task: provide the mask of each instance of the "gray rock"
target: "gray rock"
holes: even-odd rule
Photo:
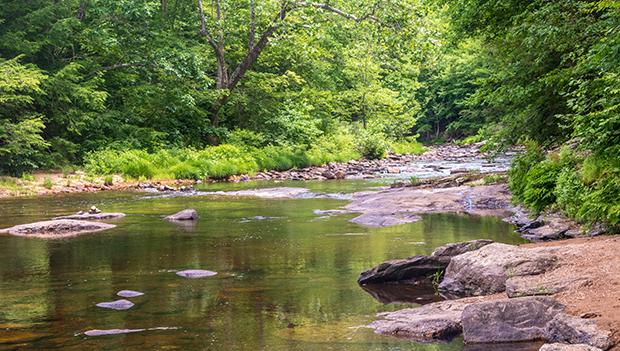
[[[175,273],[179,276],[187,278],[194,279],[210,277],[217,275],[218,273],[213,271],[196,269],[192,269],[188,270],[184,270]]]
[[[192,209],[186,209],[164,218],[167,220],[172,221],[190,221],[197,220],[198,218],[198,214],[196,210]]]
[[[117,293],[117,296],[128,298],[138,297],[144,295],[144,293],[136,291],[130,290],[122,290]]]
[[[135,333],[149,331],[175,330],[179,328],[175,327],[154,327],[152,328],[128,329],[107,329],[99,330],[101,329],[89,330],[85,332],[84,331],[84,335],[92,337],[100,336],[115,335]]]
[[[73,215],[63,216],[52,218],[55,220],[63,219],[84,220],[98,220],[113,219],[125,217],[125,213],[107,213],[103,212],[99,213],[89,213],[79,212]]]
[[[548,323],[558,314],[562,312],[563,306],[554,299],[549,297],[526,297],[511,299],[499,300],[472,304],[465,307],[462,314],[463,335],[465,343],[496,343],[541,340],[545,334],[545,329]]]
[[[506,292],[509,297],[517,297],[543,295],[552,295],[566,290],[570,288],[586,286],[591,284],[591,279],[585,278],[546,279],[542,280],[538,279],[533,279],[529,276],[510,277],[506,282]]]
[[[367,326],[373,329],[377,333],[401,337],[423,342],[427,342],[441,340],[449,340],[462,332],[461,315],[464,309],[467,304],[458,300],[453,301],[445,301],[429,304],[421,307],[406,309],[398,311],[378,314],[382,319],[373,322]]]
[[[602,349],[583,344],[568,344],[555,343],[551,344],[544,344],[538,351],[603,351]]]
[[[419,215],[411,214],[390,214],[386,213],[384,214],[364,214],[354,218],[349,221],[351,222],[370,227],[384,227],[404,224],[416,222],[422,219]]]
[[[581,318],[562,313],[555,316],[548,325],[544,337],[547,342],[557,342],[573,344],[584,344],[596,347],[600,349],[606,350],[613,345],[610,332],[608,331],[599,329],[596,324],[595,320]]]
[[[386,261],[373,268],[362,273],[358,279],[358,284],[374,284],[395,281],[400,281],[414,278],[427,277],[432,275],[446,268],[447,263],[438,259],[429,256],[419,255],[404,259],[395,259]]]
[[[474,240],[469,242],[447,244],[438,248],[429,256],[419,255],[403,259],[395,259],[386,261],[373,268],[362,273],[358,279],[358,284],[375,284],[389,282],[408,280],[414,278],[429,277],[446,269],[452,257],[456,256],[469,251],[476,250],[493,242],[489,240]]]
[[[115,301],[98,303],[95,305],[98,307],[116,310],[125,310],[129,309],[135,305],[130,301],[124,299],[120,299]]]
[[[553,267],[557,259],[555,255],[543,249],[528,249],[505,244],[493,243],[476,250],[459,255],[452,258],[446,270],[444,278],[439,287],[441,292],[449,296],[463,296],[484,295],[502,292],[506,290],[506,279],[516,276],[535,275],[545,272]]]
[[[74,236],[87,233],[91,233],[110,229],[115,227],[115,225],[105,223],[75,220],[62,219],[64,220],[52,220],[14,226],[0,231],[9,234],[19,236],[46,238],[61,238]]]
[[[490,240],[480,239],[464,242],[447,244],[443,246],[439,247],[432,252],[431,256],[438,259],[449,263],[452,257],[468,252],[477,250],[484,246],[491,244],[494,241]]]

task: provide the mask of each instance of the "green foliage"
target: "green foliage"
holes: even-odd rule
[[[362,133],[358,142],[357,148],[360,154],[364,157],[370,159],[380,159],[386,156],[388,146],[385,138],[382,134],[378,133]]]
[[[508,178],[504,175],[500,174],[495,174],[491,175],[488,175],[484,177],[483,178],[483,184],[488,185],[492,184],[505,183],[507,179]]]
[[[388,147],[389,151],[394,154],[422,154],[425,150],[423,145],[412,138],[406,138],[399,141],[388,141]]]
[[[107,186],[112,186],[114,184],[113,177],[112,175],[106,175],[104,178],[104,185]]]
[[[45,177],[42,183],[42,186],[47,189],[52,189],[53,185],[53,182],[51,178],[49,177]]]
[[[44,140],[42,134],[45,127],[42,116],[34,110],[34,100],[37,95],[42,94],[41,83],[46,77],[40,70],[31,65],[21,65],[19,57],[11,60],[4,60],[0,57],[0,173],[18,175],[25,171],[30,171],[38,166],[43,152],[49,144]]]

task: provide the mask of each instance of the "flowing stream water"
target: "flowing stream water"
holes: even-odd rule
[[[127,217],[112,222],[118,226],[110,231],[63,240],[50,241],[0,235],[0,350],[391,350],[461,350],[465,348],[461,339],[441,344],[423,344],[375,334],[370,330],[358,327],[372,321],[376,313],[416,306],[415,300],[407,302],[380,301],[356,284],[360,272],[387,259],[429,253],[436,247],[448,243],[484,238],[507,243],[522,243],[510,225],[496,218],[441,214],[424,216],[421,222],[385,228],[367,228],[348,222],[352,214],[324,216],[313,210],[335,209],[347,203],[339,198],[263,199],[206,195],[182,196],[162,196],[157,193],[104,193],[0,200],[0,228],[71,213],[95,205],[106,211],[127,213]],[[377,183],[365,181],[296,182],[294,185],[325,193],[344,193],[375,187]],[[115,293],[125,289],[138,290],[145,295],[130,299],[136,305],[124,312],[95,307],[97,303],[116,300]],[[164,221],[162,217],[185,208],[195,208],[201,217],[195,224],[177,224]],[[205,269],[219,272],[218,276],[202,279],[188,279],[177,276],[174,272],[184,269]],[[91,337],[83,332],[94,329],[140,329],[163,328],[127,334]],[[235,190],[257,184],[219,184],[202,190]]]

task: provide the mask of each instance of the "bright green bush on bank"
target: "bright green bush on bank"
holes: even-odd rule
[[[559,209],[571,218],[587,223],[604,222],[609,224],[613,230],[617,230],[620,223],[620,165],[616,159],[598,156],[588,153],[582,153],[565,147],[558,152],[552,152],[545,154],[535,143],[528,143],[527,152],[516,158],[511,169],[509,185],[515,200],[536,213],[551,208]]]

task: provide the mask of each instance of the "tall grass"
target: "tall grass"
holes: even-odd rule
[[[189,148],[162,150],[151,154],[141,150],[101,150],[88,155],[85,166],[88,173],[99,175],[121,174],[131,179],[201,179],[208,178],[219,179],[240,174],[254,174],[260,171],[276,170],[280,171],[303,167],[324,165],[330,162],[344,162],[366,156],[364,150],[352,135],[347,133],[339,133],[319,138],[311,147],[295,146],[273,146],[257,147],[245,145],[224,144],[199,150]],[[406,141],[402,143],[390,144],[393,149],[395,144],[397,150],[404,153],[421,152],[422,146],[416,142]]]

